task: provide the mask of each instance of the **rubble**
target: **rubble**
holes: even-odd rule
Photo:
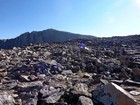
[[[52,105],[140,105],[140,77],[139,79],[140,71],[140,54],[139,56],[140,47],[136,43],[132,44],[115,37],[116,38],[106,38],[84,39],[79,39],[71,40],[63,42],[56,43],[56,42],[44,44],[32,45],[23,48],[15,47],[9,50],[0,49],[0,98],[0,104],[4,105],[5,102],[10,105],[45,105],[43,104]],[[128,41],[132,40],[131,38],[127,38]],[[82,45],[79,44],[82,43]]]

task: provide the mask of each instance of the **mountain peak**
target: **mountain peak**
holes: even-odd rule
[[[32,43],[33,44],[45,43],[52,42],[58,42],[65,41],[70,39],[83,38],[94,38],[94,36],[84,35],[71,33],[69,32],[61,31],[51,28],[49,29],[48,29],[41,31],[32,31],[31,33],[27,32],[26,32],[15,38],[7,40],[6,41],[2,40],[0,42],[0,48],[8,49],[10,48],[17,47],[21,47],[29,45]]]
[[[60,30],[52,29],[54,28],[45,29],[48,31],[58,31]]]

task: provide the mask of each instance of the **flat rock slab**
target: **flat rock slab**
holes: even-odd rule
[[[126,91],[122,88],[114,83],[109,83],[109,84],[102,86],[104,87],[99,88],[93,92],[93,97],[97,100],[105,105],[137,105],[136,101],[133,96],[132,96]]]

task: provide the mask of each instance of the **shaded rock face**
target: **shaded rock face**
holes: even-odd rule
[[[140,58],[140,49],[137,44],[127,43],[123,42],[123,44],[127,44],[127,46],[121,45],[121,40],[120,42],[113,39],[105,39],[100,38],[98,39],[79,39],[71,40],[63,42],[56,43],[48,43],[35,45],[31,45],[23,48],[17,47],[12,48],[14,49],[8,50],[0,49],[0,100],[0,104],[19,105],[133,105],[140,104],[140,84],[139,80]],[[80,47],[82,42],[85,46]],[[110,44],[110,41],[114,43],[115,44]],[[104,41],[107,45],[102,44]],[[121,53],[125,51],[127,53]]]
[[[133,68],[132,70],[134,77],[135,80],[140,81],[140,68]]]

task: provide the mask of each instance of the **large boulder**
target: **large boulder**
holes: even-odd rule
[[[104,104],[105,105],[137,105],[136,101],[133,96],[132,96],[126,91],[122,88],[114,83],[110,83],[108,84],[103,86],[99,88],[93,92],[93,99]]]

